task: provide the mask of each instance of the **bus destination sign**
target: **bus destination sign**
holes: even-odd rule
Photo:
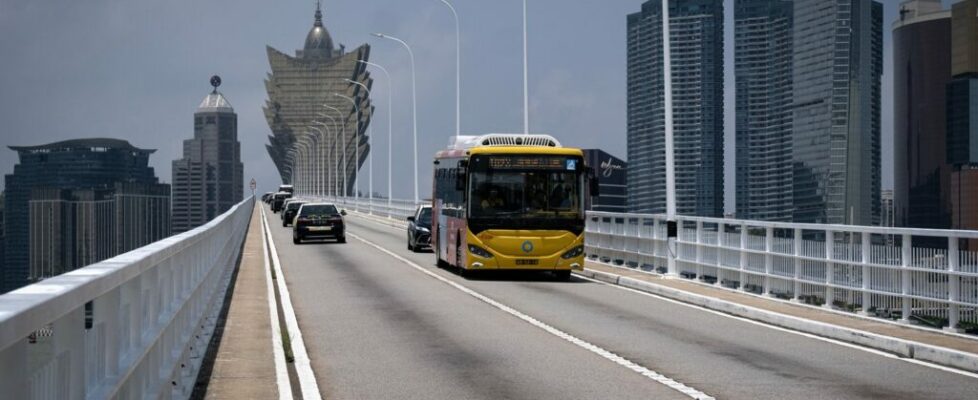
[[[568,161],[577,161],[566,157],[543,156],[523,155],[518,156],[493,156],[489,157],[489,168],[499,170],[566,170],[568,167]]]

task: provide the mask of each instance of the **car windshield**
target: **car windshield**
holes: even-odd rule
[[[287,210],[291,211],[296,210],[297,210],[301,207],[303,203],[297,202],[293,202],[288,204]]]
[[[301,208],[300,213],[300,217],[320,218],[324,217],[328,217],[340,214],[334,205],[308,205]]]
[[[417,223],[425,225],[430,225],[432,220],[431,215],[431,208],[426,207],[421,209],[420,213],[417,219]]]
[[[577,172],[493,172],[473,172],[471,180],[471,217],[476,218],[580,218],[582,209],[580,185]]]

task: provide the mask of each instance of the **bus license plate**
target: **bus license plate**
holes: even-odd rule
[[[538,265],[539,260],[535,259],[517,259],[516,261],[516,265]]]

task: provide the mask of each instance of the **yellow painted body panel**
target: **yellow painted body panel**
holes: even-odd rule
[[[481,247],[491,253],[494,257],[484,258],[470,252],[466,248],[466,269],[503,269],[526,270],[562,270],[581,269],[584,264],[584,254],[568,259],[562,259],[562,255],[578,246],[584,246],[584,234],[577,236],[567,231],[539,230],[487,230],[477,235],[467,232],[467,243]],[[483,265],[478,268],[472,268],[473,262]],[[536,264],[526,264],[525,260],[535,260]]]

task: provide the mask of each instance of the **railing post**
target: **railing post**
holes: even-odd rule
[[[773,227],[769,226],[765,228],[766,232],[765,243],[765,275],[763,281],[763,285],[762,294],[766,296],[770,294],[771,279],[770,276],[773,271],[773,253],[774,231]]]
[[[716,261],[717,275],[714,285],[722,288],[723,275],[725,268],[723,264],[726,251],[726,228],[726,223],[719,223],[717,229],[718,232],[716,241],[717,249],[717,263]]]
[[[869,264],[871,261],[871,234],[867,232],[863,232],[861,235],[861,251],[862,287],[862,309],[860,314],[866,316],[870,315],[872,306],[872,297],[870,292],[871,288],[870,283],[871,279],[870,278],[871,270]]]
[[[67,392],[55,394],[58,398],[82,400],[87,393],[84,380],[85,376],[84,328],[85,314],[83,305],[79,305],[79,307],[54,322],[52,341],[55,383],[58,387],[67,388]],[[62,363],[68,363],[64,367]]]
[[[703,274],[702,257],[703,233],[703,222],[698,220],[695,227],[696,231],[695,234],[695,253],[696,271],[696,275],[695,280],[702,281]]]
[[[960,298],[960,278],[957,274],[960,268],[959,238],[950,235],[948,238],[948,274],[947,274],[949,286],[948,287],[948,325],[944,330],[959,333],[963,331],[957,327],[960,319],[960,308],[957,303]]]
[[[746,290],[747,276],[745,270],[747,263],[747,254],[745,250],[747,243],[747,227],[744,223],[740,225],[739,262],[739,270],[740,290]]]
[[[834,290],[832,286],[834,277],[834,237],[835,231],[826,230],[825,233],[825,290],[825,302],[824,307],[832,309],[834,300]]]
[[[906,323],[910,323],[910,318],[912,310],[912,299],[909,297],[912,293],[912,279],[911,272],[908,267],[912,266],[912,246],[911,235],[905,233],[902,237],[901,268],[902,306],[902,311],[901,322]]]
[[[795,228],[794,231],[793,250],[794,256],[794,270],[793,293],[792,300],[798,302],[800,301],[801,292],[802,290],[801,283],[803,263],[800,257],[803,255],[803,233],[802,229]]]

